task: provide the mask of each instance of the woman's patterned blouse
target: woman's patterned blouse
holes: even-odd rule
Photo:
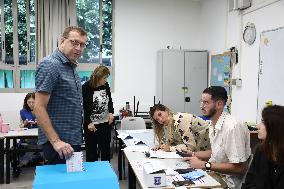
[[[170,125],[164,126],[164,131],[163,142],[171,146],[169,151],[183,150],[188,149],[194,151],[202,151],[210,149],[209,130],[210,121],[206,121],[199,117],[192,114],[184,113],[173,114],[173,116],[170,120]]]

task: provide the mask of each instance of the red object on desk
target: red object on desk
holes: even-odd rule
[[[123,117],[128,117],[128,111],[127,110],[123,110],[122,113],[122,117],[125,118]]]
[[[2,123],[0,126],[0,131],[3,133],[8,133],[9,129],[9,124],[7,123]]]

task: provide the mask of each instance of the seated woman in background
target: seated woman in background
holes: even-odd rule
[[[23,128],[27,128],[31,129],[34,128],[38,128],[36,118],[33,113],[35,97],[35,93],[28,93],[25,97],[23,107],[24,108],[20,110],[21,122],[20,127]],[[43,159],[40,153],[34,152],[27,152],[22,156],[20,157],[20,161],[19,166],[22,167],[28,165],[28,164],[35,165],[39,162],[41,162]],[[38,148],[37,141],[37,139],[27,139],[25,140],[21,140],[19,145],[23,148],[34,148],[32,149]]]
[[[183,151],[181,150],[202,151],[211,149],[210,144],[208,133],[209,133],[209,122],[204,120],[201,118],[192,114],[186,113],[178,113],[174,114],[165,106],[161,104],[157,104],[150,108],[149,113],[154,126],[154,132],[159,144],[157,148],[161,149],[165,151]]]
[[[262,122],[257,125],[258,133],[258,139],[262,140],[261,145],[257,148],[248,172],[246,176],[245,182],[242,186],[243,189],[283,189],[284,187],[284,136],[283,138],[284,130],[284,106],[272,105],[274,106],[269,106],[263,109],[262,114]]]
[[[38,128],[35,116],[33,114],[34,105],[35,97],[35,93],[28,93],[25,98],[24,100],[23,109],[20,110],[21,122],[21,123],[20,127],[31,128]]]

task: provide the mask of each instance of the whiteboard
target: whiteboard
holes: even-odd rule
[[[261,119],[261,115],[262,109],[266,106],[266,102],[272,101],[272,104],[284,105],[284,45],[284,27],[273,30],[265,31],[261,33],[260,46],[260,50],[259,57],[260,55],[259,64],[258,84],[259,88],[258,92],[257,111],[258,111],[257,116],[258,123]]]

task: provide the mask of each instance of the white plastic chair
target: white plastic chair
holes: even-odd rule
[[[146,129],[146,124],[144,119],[140,117],[126,117],[121,120],[121,130],[131,130]]]

